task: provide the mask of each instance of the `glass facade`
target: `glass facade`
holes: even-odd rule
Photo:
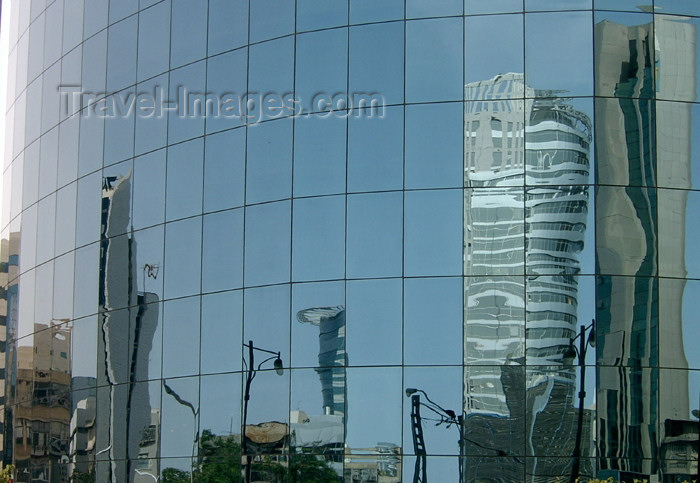
[[[36,0],[6,3],[10,38],[0,259],[0,442],[4,465],[14,464],[16,482],[378,482],[543,483],[593,478],[668,483],[698,478],[700,358],[693,348],[700,335],[700,258],[692,255],[700,203],[699,4],[694,0],[652,0],[641,6],[626,0]]]

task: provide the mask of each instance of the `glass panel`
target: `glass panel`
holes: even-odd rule
[[[45,24],[46,16],[42,15],[32,22],[29,27],[29,55],[27,59],[28,64],[27,75],[28,81],[30,82],[36,78],[43,70],[43,62],[45,30]]]
[[[134,140],[135,110],[129,107],[129,103],[135,99],[136,93],[135,88],[132,88],[116,93],[106,99],[105,102],[109,110],[105,117],[104,126],[104,155],[103,164],[107,166],[116,162],[132,157],[134,153]]]
[[[59,122],[60,108],[60,86],[62,85],[61,76],[61,65],[55,64],[45,71],[42,76],[43,80],[42,87],[41,110],[41,121],[35,123],[39,127],[42,133],[55,126]]]
[[[189,461],[183,460],[179,465],[177,460],[162,460],[161,467],[172,467],[190,470],[196,456],[198,435],[198,416],[200,407],[199,400],[199,377],[172,379],[162,381],[162,404],[160,457],[186,456],[193,459]],[[163,475],[168,470],[164,468]]]
[[[109,18],[110,24],[131,15],[137,11],[139,6],[139,0],[126,0],[121,2],[117,5],[110,4],[109,13]]]
[[[445,103],[424,105],[406,106],[405,137],[405,188],[427,188],[462,187],[464,178],[463,169],[463,121],[464,109],[462,103]]]
[[[292,146],[292,135],[293,121],[289,119],[282,119],[253,126],[248,129],[246,184],[246,203],[250,204],[287,198],[291,196]]]
[[[348,197],[347,214],[347,276],[351,278],[366,277],[399,276],[402,272],[403,208],[403,198],[401,193],[380,193],[376,194],[354,195]]]
[[[602,12],[596,15],[594,31],[595,45],[595,83],[596,95],[623,98],[652,98],[655,92],[654,77],[658,74],[664,74],[667,68],[660,70],[655,59],[656,41],[653,37],[653,16],[648,14],[627,14]],[[638,104],[628,100],[619,101],[624,112]],[[641,100],[638,105],[644,105]]]
[[[102,185],[101,173],[97,172],[86,177],[79,179],[77,185],[77,216],[76,239],[76,246],[81,246],[99,239],[101,227],[100,213],[101,209],[101,183]]]
[[[210,292],[242,287],[243,278],[243,256],[244,238],[243,209],[236,209],[204,216],[203,221],[202,276],[202,292]]]
[[[132,254],[135,250],[135,267],[132,267],[136,284],[140,293],[149,300],[153,299],[157,300],[162,299],[163,289],[163,273],[161,272],[163,265],[163,260],[164,226],[160,225],[148,229],[136,231],[131,234]]]
[[[344,196],[335,196],[295,200],[293,207],[292,276],[294,281],[336,279],[343,278],[345,270],[345,205],[346,201]]]
[[[61,45],[63,34],[63,4],[55,2],[48,6],[45,12],[46,22],[44,44],[44,69],[55,63],[61,55]]]
[[[108,33],[107,68],[107,92],[114,92],[134,84],[136,80],[138,17],[133,15],[132,17],[110,26]]]
[[[104,137],[104,119],[98,116],[93,112],[88,116],[86,110],[79,118],[80,125],[78,169],[78,175],[81,176],[94,172],[102,167],[104,147],[103,145]]]
[[[102,186],[101,221],[101,234],[105,237],[111,237],[125,233],[130,229],[131,201],[132,194],[131,185],[131,173],[133,170],[133,162],[129,160],[103,170]]]
[[[209,0],[208,54],[210,56],[225,51],[242,46],[248,43],[248,2],[244,0]]]
[[[655,7],[662,12],[668,14],[676,14],[700,16],[700,5],[693,0],[655,0]]]
[[[303,105],[308,106],[313,111],[318,109],[318,105],[313,105],[312,100],[318,99],[320,94],[333,95],[347,91],[347,82],[348,34],[347,29],[335,29],[326,31],[315,32],[297,36],[296,47],[296,75],[295,92]],[[337,68],[329,69],[326,62],[331,57],[337,64]]]
[[[360,472],[357,463],[364,462],[371,467],[375,467],[389,476],[397,477],[399,459],[396,455],[400,453],[402,421],[401,411],[396,410],[401,406],[404,394],[402,386],[402,372],[400,368],[350,368],[347,372],[348,379],[347,396],[347,414],[346,467],[353,473]],[[379,469],[381,462],[386,465]]]
[[[204,213],[244,205],[245,155],[245,147],[246,131],[242,129],[235,129],[213,135],[208,135],[205,140],[204,189]]]
[[[160,103],[165,102],[168,91],[168,74],[164,74],[148,81],[137,85],[135,103],[134,151],[137,155],[163,147],[167,144],[167,133],[168,126],[167,115]]]
[[[525,0],[525,11],[544,11],[559,10],[590,9],[592,6],[592,0],[561,0],[554,4],[545,0]]]
[[[82,80],[81,87],[83,91],[90,92],[94,95],[105,90],[107,63],[106,55],[107,51],[107,32],[104,31],[88,39],[88,31],[85,37],[87,40],[83,43],[82,74]],[[86,24],[90,13],[88,5],[98,5],[102,1],[86,2]],[[95,33],[93,31],[90,35]]]
[[[34,270],[23,272],[19,277],[19,284],[22,289],[22,297],[19,298],[18,309],[17,339],[33,334],[36,330],[34,318],[34,298],[36,293],[35,288],[35,276],[36,274]],[[29,355],[29,360],[25,362],[31,362],[33,356]],[[19,344],[24,345],[24,341]],[[33,343],[30,339],[29,344]]]
[[[170,67],[175,68],[203,58],[206,54],[207,42],[207,0],[194,0],[186,2],[172,2],[171,32],[178,34],[171,36],[170,57]]]
[[[196,296],[187,298],[167,301],[163,303],[163,377],[174,377],[199,374],[200,328],[200,297]]]
[[[44,197],[48,194],[53,192],[56,188],[58,162],[57,158],[58,148],[58,139],[59,129],[55,128],[41,136],[41,150],[39,165],[39,188],[38,193],[40,198]]]
[[[290,367],[289,347],[290,343],[290,284],[264,287],[252,289],[246,289],[244,297],[244,344],[253,339],[254,346],[274,352],[279,352],[284,367]],[[271,354],[256,352],[255,357],[257,361],[255,367]],[[266,364],[265,369],[273,369],[272,359]],[[248,349],[244,347],[244,359],[248,361]]]
[[[591,21],[591,12],[563,12],[561,13],[528,14],[525,21],[526,37],[526,83],[534,89],[562,90],[571,95],[593,95],[593,81],[592,77],[593,61],[590,47],[592,40]]]
[[[463,190],[451,190],[406,192],[405,198],[404,259],[404,271],[406,276],[458,275],[462,274],[463,252]]]
[[[648,4],[646,5],[640,5],[633,0],[595,0],[595,8],[601,10],[605,9],[638,12],[640,11],[649,12],[650,8]]]
[[[465,7],[465,14],[472,14],[496,13],[513,12],[523,12],[523,0],[492,0],[488,2],[484,2],[483,0],[466,0]]]
[[[350,22],[353,24],[362,23],[377,22],[389,20],[402,19],[404,11],[404,5],[402,1],[398,0],[390,0],[384,1],[379,4],[370,0],[350,0]]]
[[[655,96],[659,99],[667,99],[687,101],[698,101],[698,94],[697,81],[699,72],[697,46],[699,38],[700,19],[684,17],[661,15],[654,15],[655,62],[655,71],[657,87]],[[662,68],[657,68],[660,63]]]
[[[70,339],[71,347],[71,366],[72,388],[74,392],[96,385],[97,365],[98,324],[96,315],[86,318],[77,320],[72,323],[72,331]]]
[[[54,276],[54,269],[53,262],[48,262],[36,267],[35,272],[35,293],[42,296],[34,298],[34,315],[35,325],[42,324],[45,328],[52,321],[53,309],[53,292],[52,287]]]
[[[205,475],[209,468],[209,474],[214,474],[218,477],[229,478],[234,481],[240,477],[240,461],[225,461],[225,457],[232,458],[226,451],[240,449],[239,445],[233,442],[236,435],[241,435],[241,423],[240,402],[242,398],[241,391],[242,383],[240,374],[227,374],[202,377],[201,382],[200,447],[204,460],[201,471]],[[229,472],[224,473],[224,469],[231,469],[237,467],[239,473]],[[215,465],[221,458],[223,464]]]
[[[73,316],[76,318],[97,313],[100,278],[99,280],[100,247],[98,243],[97,243],[78,249],[75,255],[74,300],[73,304],[74,308]]]
[[[72,252],[63,256],[56,258],[54,266],[55,273],[53,287],[53,319],[71,319],[73,314],[73,289],[72,276],[75,265],[75,254]]]
[[[56,195],[51,195],[41,200],[38,204],[37,219],[37,236],[36,259],[38,265],[54,257],[56,214]]]
[[[212,114],[207,113],[206,132],[210,133],[243,125],[247,122],[257,122],[260,108],[257,104],[250,106],[252,112],[248,112],[247,81],[247,70],[248,52],[246,48],[209,58],[207,62],[207,91],[210,95]],[[258,103],[256,96],[251,96],[252,102]],[[245,116],[251,115],[250,120]]]
[[[403,400],[403,446],[405,454],[416,454],[412,441],[413,430],[420,427],[423,431],[426,455],[460,455],[459,442],[460,438],[457,414],[461,419],[462,383],[462,369],[458,367],[412,367],[404,369],[404,382],[406,393],[412,393]],[[428,471],[428,478],[432,478],[436,481],[459,481],[459,463],[456,458],[433,458],[427,460],[425,467]],[[444,409],[457,415],[447,421],[441,421],[440,416],[428,408],[432,408],[445,415]],[[420,420],[413,422],[412,414],[420,415]],[[412,474],[413,466],[404,468]],[[418,408],[414,405],[417,398]]]
[[[659,333],[660,343],[660,366],[683,368],[687,362],[689,368],[695,370],[700,369],[700,354],[695,350],[696,346],[698,328],[695,315],[700,307],[700,281],[662,278],[659,282],[659,308],[661,324]],[[670,322],[662,322],[666,320]]]
[[[201,370],[202,374],[241,371],[241,350],[243,297],[241,291],[231,291],[202,296],[201,364]],[[230,409],[238,408],[238,404],[233,404]],[[236,399],[231,401],[232,403],[240,401]],[[207,425],[203,427],[212,429]]]
[[[366,111],[359,111],[350,118],[348,133],[348,191],[357,192],[380,190],[400,189],[403,184],[403,106],[386,108],[384,116],[376,117],[371,115],[365,116]]]
[[[87,8],[84,4],[84,0],[65,0],[63,8],[63,36],[62,49],[63,53],[69,52],[83,40],[83,15]]]
[[[362,26],[352,28],[350,32],[350,54],[349,93],[380,94],[386,104],[403,103],[404,80],[403,76],[404,68],[404,28],[401,22],[383,24]],[[367,0],[362,0],[368,5]]]
[[[287,201],[246,207],[245,260],[244,285],[249,286],[286,282],[290,280],[291,204]]]
[[[295,20],[294,5],[284,0],[269,0],[265,2],[250,2],[250,43],[269,39],[293,33]]]
[[[157,224],[163,222],[165,217],[165,150],[160,150],[134,159],[133,218],[133,227],[136,229]]]
[[[122,421],[126,421],[128,425],[128,455],[137,460],[130,464],[131,481],[137,481],[147,475],[157,477],[158,461],[148,458],[157,455],[160,438],[161,381],[147,382],[135,383],[129,387],[127,405]]]
[[[531,185],[571,185],[592,183],[594,179],[592,142],[593,102],[589,99],[574,99],[538,97],[532,103],[526,119],[527,126],[525,138],[527,183]]]
[[[683,102],[657,101],[655,106],[657,172],[657,186],[686,189],[700,189],[700,153],[700,132],[700,105]]]
[[[25,209],[38,201],[38,186],[40,159],[40,143],[32,143],[24,152],[24,166],[22,175],[23,179],[22,200],[22,208]]]
[[[167,151],[166,188],[166,221],[194,215],[202,212],[203,167],[204,143],[202,138],[169,147]]]
[[[80,119],[79,115],[73,115],[59,125],[59,134],[57,178],[57,186],[63,186],[77,178],[79,143],[79,135]]]
[[[169,144],[200,136],[204,133],[205,112],[208,107],[205,94],[206,90],[206,61],[201,61],[170,72],[169,87],[169,95],[170,107],[177,107],[168,111],[168,140]],[[174,51],[174,46],[171,46],[171,51]]]
[[[657,472],[656,452],[659,442],[659,430],[664,418],[659,406],[660,386],[660,371],[656,368],[640,368],[637,362],[630,361],[634,367],[598,366],[599,384],[597,399],[597,421],[599,464],[600,475],[605,472],[635,475],[649,475]],[[635,401],[630,406],[627,401]]]
[[[348,21],[348,0],[299,0],[296,7],[297,13],[297,31],[312,30],[342,25],[346,25]]]
[[[81,110],[81,102],[72,96],[78,93],[80,89],[76,86],[81,86],[82,68],[82,45],[63,56],[60,65],[61,73],[60,83],[61,89],[56,85],[52,94],[56,97],[59,104],[59,118],[61,121]]]
[[[347,345],[348,363],[354,366],[375,365],[398,365],[402,363],[403,334],[402,319],[403,292],[401,279],[385,279],[381,280],[347,281],[347,318],[349,326],[347,330]]]
[[[292,335],[292,367],[315,367],[323,394],[323,404],[319,403],[314,409],[321,411],[326,407],[331,410],[329,414],[333,414],[337,410],[341,416],[344,412],[345,368],[348,362],[346,347],[345,284],[341,282],[326,282],[324,283],[315,283],[293,284],[293,291],[291,329]]]
[[[170,32],[170,2],[162,2],[139,13],[138,24],[138,80],[148,79],[167,70],[169,66]]]
[[[20,272],[25,272],[36,266],[36,250],[37,242],[36,238],[38,229],[37,222],[37,205],[32,205],[23,212],[21,219],[21,223],[20,252],[21,256],[20,261]]]
[[[407,279],[404,283],[404,363],[409,364],[461,364],[463,360],[462,351],[463,315],[462,278],[435,278],[433,279]]]
[[[166,224],[165,247],[164,293],[166,298],[195,294],[200,292],[201,272],[201,240],[202,232],[201,225],[202,221],[201,217],[196,217]]]
[[[456,15],[463,15],[463,0],[438,0],[428,3],[421,0],[408,0],[406,3],[406,18],[413,18],[430,17]]]
[[[659,217],[658,222],[658,241],[659,251],[658,256],[659,272],[661,276],[688,278],[700,278],[700,261],[694,254],[692,248],[698,235],[696,220],[688,222],[686,216],[696,212],[700,203],[700,192],[690,191],[658,189],[656,192],[657,196]]]
[[[463,39],[463,23],[461,18],[430,20],[406,22],[406,102],[419,102],[453,100],[461,100],[463,95],[463,51],[462,47]]]
[[[306,196],[339,193],[345,192],[346,168],[346,146],[347,119],[323,114],[295,117],[294,140],[294,161],[293,172],[294,180],[293,187],[295,196]]]
[[[596,193],[596,258],[600,273],[614,275],[625,275],[650,276],[656,274],[657,242],[657,232],[655,227],[659,226],[657,215],[657,191],[652,189],[598,186]]]

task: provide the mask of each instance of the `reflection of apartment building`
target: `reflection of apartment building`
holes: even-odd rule
[[[7,383],[14,379],[14,371],[16,355],[13,344],[8,345],[8,341],[16,337],[17,317],[17,298],[18,292],[19,232],[11,232],[9,238],[0,240],[0,372],[2,376],[0,383],[0,451],[2,455],[1,465],[12,464],[11,448],[12,444],[12,424],[5,424],[12,421],[13,386]]]
[[[599,347],[598,392],[598,433],[601,469],[618,478],[646,477],[657,474],[658,441],[668,441],[664,421],[688,419],[689,409],[687,362],[683,351],[682,306],[686,272],[686,207],[690,178],[691,103],[654,100],[666,98],[695,100],[696,27],[682,18],[658,15],[653,23],[631,26],[605,21],[596,25],[596,90],[602,97],[595,104],[598,178],[601,183],[622,186],[602,188],[598,191],[596,215],[598,264],[603,275],[598,280],[597,296],[598,300],[597,322]],[[660,374],[658,367],[670,367],[678,369]],[[653,189],[654,185],[686,189]],[[674,278],[657,278],[659,274]]]
[[[369,448],[346,448],[344,466],[344,481],[355,483],[400,483],[402,480],[402,463],[401,448],[392,443],[386,443],[380,442],[375,447]]]
[[[570,463],[566,448],[573,448],[576,431],[574,410],[575,371],[561,359],[577,329],[579,254],[583,248],[588,209],[589,146],[592,133],[588,117],[551,92],[538,91],[524,84],[523,74],[512,73],[466,85],[465,90],[465,287],[465,434],[468,440],[485,442],[487,448],[467,445],[466,453],[494,456],[497,449],[515,457],[502,458],[484,466],[465,464],[465,482],[484,477],[502,478],[493,481],[514,481],[523,477],[522,455],[538,455],[527,460],[527,472],[536,481],[540,475],[565,474]]]
[[[13,431],[15,464],[18,471],[18,481],[63,482],[67,477],[67,456],[69,446],[71,419],[71,379],[70,375],[71,359],[71,327],[53,323],[49,326],[45,324],[35,324],[34,346],[19,346],[17,357],[17,375],[14,398],[16,402],[14,410],[14,426]]]

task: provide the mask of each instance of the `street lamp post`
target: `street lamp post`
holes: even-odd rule
[[[276,352],[256,347],[251,339],[247,344],[243,342],[243,346],[248,348],[248,358],[247,367],[245,367],[246,375],[246,382],[244,396],[244,402],[241,437],[241,446],[242,458],[245,462],[242,474],[246,483],[250,483],[251,479],[251,457],[248,453],[248,447],[246,438],[247,418],[251,384],[257,373],[266,362],[274,359],[273,366],[277,374],[281,376],[283,373],[283,365],[280,356],[280,352]],[[260,362],[255,368],[254,351],[258,351],[273,355]]]
[[[572,360],[577,356],[579,369],[580,389],[578,395],[578,400],[577,425],[574,449],[572,455],[572,469],[570,477],[570,483],[576,483],[580,472],[581,452],[581,442],[583,426],[584,402],[586,394],[585,389],[585,359],[588,345],[594,345],[595,329],[594,330],[595,319],[587,326],[581,325],[579,334],[570,341],[569,346],[562,358]],[[574,343],[576,339],[579,339],[579,348],[577,349]],[[587,339],[586,333],[588,329],[591,329]]]

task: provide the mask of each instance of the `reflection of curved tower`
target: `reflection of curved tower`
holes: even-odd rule
[[[596,209],[598,280],[597,294],[598,360],[598,435],[601,469],[619,472],[620,477],[645,477],[657,473],[658,441],[664,437],[657,432],[669,420],[689,419],[688,383],[687,364],[683,349],[682,303],[685,280],[686,203],[690,180],[691,102],[656,102],[653,97],[694,101],[696,85],[696,27],[682,17],[655,15],[655,22],[631,27],[604,20],[596,25],[596,90],[602,97],[596,100],[597,151],[599,182],[612,186],[599,188]],[[677,368],[660,377],[658,367]],[[666,273],[676,278],[658,278],[660,265]],[[684,189],[654,189],[658,185]]]
[[[468,455],[494,456],[494,452],[466,444],[465,482],[488,477],[492,481],[517,481],[523,479],[523,455],[538,456],[527,460],[527,472],[535,482],[539,475],[565,474],[569,458],[548,456],[565,454],[574,445],[575,419],[571,409],[575,383],[574,371],[562,365],[562,357],[576,328],[579,263],[578,254],[582,249],[587,215],[589,166],[590,120],[551,92],[537,91],[525,85],[522,74],[512,73],[465,86],[465,268],[465,436],[513,456],[475,464]]]
[[[345,337],[345,308],[342,306],[332,307],[312,308],[299,311],[296,316],[299,322],[312,324],[319,327],[319,343],[318,366],[315,370],[320,377],[323,399],[324,414],[333,414],[342,416],[346,415],[346,377],[345,368],[346,364]]]

